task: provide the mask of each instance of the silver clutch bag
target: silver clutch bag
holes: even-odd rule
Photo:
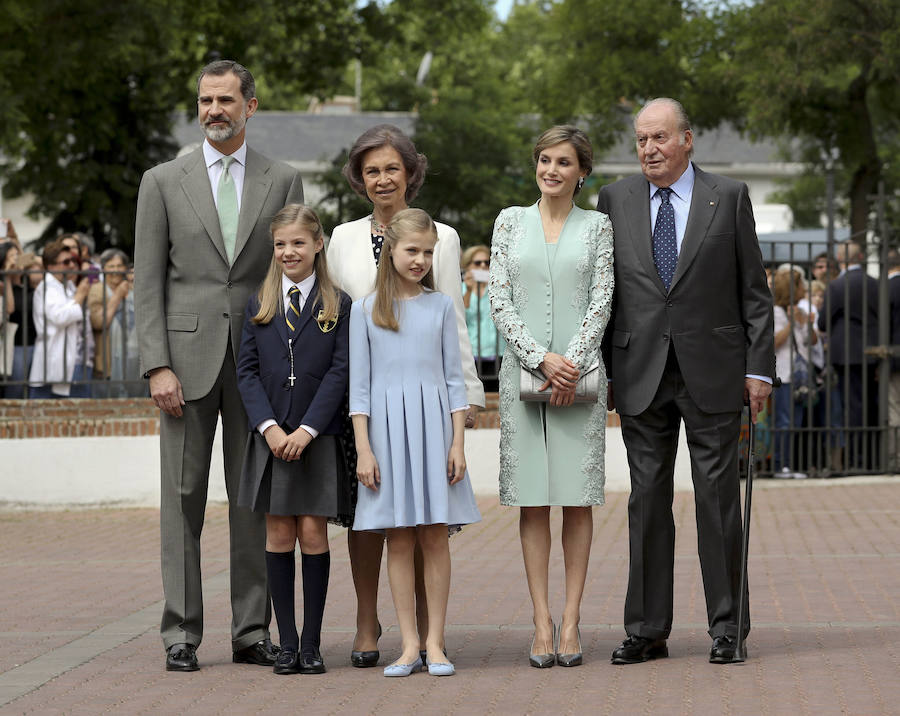
[[[520,363],[520,400],[530,402],[549,402],[553,388],[548,387],[545,391],[539,391],[540,387],[546,382],[546,378],[539,369],[531,370]],[[596,361],[582,372],[576,384],[574,403],[592,403],[597,402],[599,394],[601,373],[599,369],[599,361]]]

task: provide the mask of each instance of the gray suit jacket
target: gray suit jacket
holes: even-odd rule
[[[261,284],[272,255],[272,245],[268,230],[271,219],[286,203],[303,202],[302,182],[299,173],[288,165],[267,159],[248,147],[234,262],[228,263],[202,149],[147,170],[142,179],[137,206],[135,253],[135,308],[143,373],[161,366],[170,366],[181,381],[185,400],[197,400],[209,392],[220,370],[230,335],[233,353],[237,357],[248,296]]]
[[[703,412],[714,413],[742,410],[745,374],[774,377],[773,307],[760,252],[747,187],[743,183],[703,172],[695,166],[696,175],[688,220],[673,281],[667,294],[653,262],[648,181],[642,176],[633,176],[601,188],[597,208],[610,216],[614,230],[615,295],[611,322],[603,343],[608,375],[613,382],[616,409],[624,415],[637,415],[647,409],[660,384],[671,342],[690,397]]]

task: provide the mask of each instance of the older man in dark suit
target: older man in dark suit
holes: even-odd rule
[[[680,425],[684,421],[691,458],[700,557],[712,643],[710,662],[727,663],[733,661],[736,635],[741,545],[741,528],[738,450],[742,405],[748,400],[753,421],[769,395],[774,374],[773,312],[746,184],[704,172],[691,162],[693,135],[686,113],[678,101],[666,98],[650,101],[634,119],[638,155],[643,173],[601,188],[597,208],[611,216],[615,237],[615,291],[613,313],[604,342],[610,388],[610,404],[619,412],[630,469],[632,490],[629,502],[630,567],[625,609],[626,641],[612,653],[613,664],[631,664],[666,656],[673,608],[674,524],[672,510],[674,465]]]
[[[300,173],[285,164],[267,159],[246,146],[245,125],[258,106],[252,74],[239,63],[222,59],[203,68],[198,81],[198,118],[207,139],[198,150],[147,171],[142,179],[137,206],[135,260],[135,303],[142,369],[149,376],[151,396],[160,409],[161,481],[161,558],[165,604],[161,627],[169,671],[192,671],[198,668],[196,653],[203,631],[200,537],[203,524],[212,447],[218,418],[221,414],[225,479],[229,502],[232,623],[231,636],[234,662],[273,665],[277,654],[269,638],[269,597],[266,584],[264,516],[236,505],[248,421],[238,391],[235,365],[248,295],[261,283],[273,252],[267,226],[284,204],[303,201]]]

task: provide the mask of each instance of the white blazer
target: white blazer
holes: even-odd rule
[[[87,364],[82,355],[82,348],[84,344],[85,318],[82,306],[72,298],[76,290],[73,282],[61,283],[54,274],[48,272],[33,294],[32,310],[35,327],[34,351],[29,378],[30,386],[37,387],[51,382],[53,392],[58,395],[70,395],[71,382],[76,364]]]
[[[354,301],[373,292],[375,287],[376,269],[371,240],[371,215],[335,227],[327,247],[326,256],[330,275],[339,287],[350,295]],[[468,404],[481,407],[485,406],[484,388],[477,375],[465,319],[465,311],[461,291],[460,268],[460,240],[455,228],[435,221],[438,236],[433,263],[433,271],[436,289],[452,298],[454,304]]]

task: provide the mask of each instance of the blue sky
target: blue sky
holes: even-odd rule
[[[495,9],[497,14],[501,20],[505,20],[510,10],[514,0],[496,0]]]

